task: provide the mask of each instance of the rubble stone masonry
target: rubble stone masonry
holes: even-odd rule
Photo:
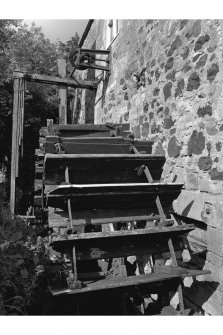
[[[178,199],[174,203],[175,212],[194,220],[197,228],[189,235],[190,247],[197,254],[196,265],[202,268],[211,270],[212,274],[194,279],[187,288],[186,281],[184,293],[188,303],[198,310],[202,309],[206,314],[223,315],[223,127],[223,68],[222,64],[223,46],[223,20],[119,20],[119,33],[111,45],[111,74],[108,79],[106,75],[99,85],[94,102],[94,123],[112,122],[123,123],[130,123],[132,131],[137,139],[154,141],[153,154],[164,154],[166,158],[162,179],[167,182],[178,183],[183,183],[185,187]],[[82,48],[106,49],[106,20],[95,20]],[[84,106],[79,114],[82,120],[86,119]],[[102,72],[95,70],[95,77]],[[87,76],[87,70],[82,76]],[[82,95],[82,102],[86,98]]]

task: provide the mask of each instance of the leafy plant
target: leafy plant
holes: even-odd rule
[[[7,209],[2,209],[0,216],[0,315],[39,315],[52,314],[51,297],[49,290],[50,285],[54,285],[58,282],[65,281],[64,258],[59,254],[55,254],[49,246],[49,236],[41,237],[37,235],[34,228],[30,226],[25,222],[18,218],[12,219]]]

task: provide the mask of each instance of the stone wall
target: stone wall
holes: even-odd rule
[[[118,35],[111,45],[111,74],[109,78],[105,76],[98,88],[94,102],[94,123],[115,122],[122,123],[129,122],[136,138],[154,140],[153,154],[165,154],[166,162],[163,173],[163,180],[175,183],[182,183],[186,186],[174,204],[174,208],[177,213],[194,220],[197,228],[190,236],[190,246],[197,254],[196,263],[205,269],[210,269],[212,274],[203,278],[199,278],[191,282],[185,293],[190,303],[198,308],[202,308],[208,314],[223,314],[222,286],[223,280],[223,151],[223,93],[222,88],[223,74],[222,69],[223,21],[219,20],[120,20],[120,30]],[[94,44],[96,49],[104,49],[106,44],[106,20],[95,20],[93,24],[83,47],[90,47]],[[101,72],[95,71],[95,77]],[[86,77],[87,71],[81,76]],[[82,116],[85,112],[82,107]]]

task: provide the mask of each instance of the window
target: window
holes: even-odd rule
[[[118,34],[119,30],[119,24],[118,19],[111,19],[107,20],[107,43],[106,47],[108,48],[111,44]]]

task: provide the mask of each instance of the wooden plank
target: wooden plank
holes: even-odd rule
[[[20,143],[21,153],[21,157],[23,157],[23,135],[24,119],[24,107],[25,91],[25,80],[22,80],[22,97],[21,102],[22,100],[21,111],[21,134]]]
[[[155,199],[157,207],[160,217],[161,217],[160,221],[161,225],[166,218],[166,216],[165,214],[162,206],[161,203],[159,195],[157,195],[156,200]],[[148,167],[149,166],[145,166],[144,171],[146,177],[148,181],[152,183],[153,182],[153,178]],[[139,154],[139,153],[138,149],[134,146],[133,145],[133,150],[135,154]]]
[[[67,197],[70,197],[71,203],[75,208],[87,210],[88,209],[112,209],[116,208],[128,210],[140,208],[144,208],[144,215],[150,215],[157,212],[156,203],[155,204],[156,195],[159,195],[162,200],[164,207],[168,208],[172,206],[172,202],[177,198],[181,191],[182,185],[170,184],[142,184],[139,183],[135,184],[101,184],[84,185],[80,184],[76,185],[62,185],[55,187],[50,191],[49,186],[45,186],[45,192],[47,192],[47,205],[52,207],[64,209],[66,208]]]
[[[96,279],[101,278],[105,278],[106,274],[107,275],[109,274],[106,272],[101,271],[99,272],[95,272],[79,273],[77,274],[77,278],[80,280],[86,280],[86,279],[88,280],[98,278]]]
[[[18,157],[17,154],[18,140],[17,136],[18,122],[18,113],[19,93],[19,79],[14,79],[14,86],[13,115],[12,136],[12,140],[11,161],[11,173],[10,194],[10,211],[12,215],[14,215],[15,209],[15,202],[16,182],[16,169]]]
[[[67,152],[67,153],[71,153],[69,147],[72,146],[77,146],[80,144],[85,144],[90,142],[92,144],[121,144],[125,143],[130,145],[131,143],[130,141],[126,141],[121,137],[90,137],[92,138],[86,137],[70,137],[50,136],[46,136],[45,138],[44,145],[45,151],[48,153],[54,153],[55,147],[53,146],[57,143],[61,143],[63,147],[64,145]]]
[[[67,85],[61,84],[59,84],[58,87],[59,107],[59,123],[62,124],[66,125],[67,123]],[[60,78],[65,79],[67,75],[67,63],[66,58],[59,58],[58,61],[58,73]]]
[[[145,193],[149,194],[160,193],[165,193],[178,192],[183,188],[183,184],[171,184],[155,182],[153,183],[115,183],[107,184],[109,183],[103,184],[65,184],[57,186],[50,194],[51,195],[73,196],[78,195],[76,196],[87,195],[110,194],[125,193],[123,194],[130,193]]]
[[[129,128],[129,124],[110,124],[112,125],[104,124],[83,124],[73,125],[75,124],[69,125],[62,125],[58,124],[60,125],[54,125],[52,128],[52,133],[49,133],[46,127],[42,127],[40,130],[40,136],[44,136],[51,135],[54,133],[54,135],[58,135],[64,137],[103,137],[108,136],[106,137],[122,136],[126,135],[124,129]]]
[[[118,160],[119,159],[129,159],[135,161],[135,160],[144,161],[148,161],[146,160],[158,162],[165,163],[165,157],[162,155],[141,154],[136,155],[128,154],[123,154],[125,155],[119,154],[107,154],[109,155],[103,154],[92,154],[88,155],[84,154],[69,154],[71,155],[63,154],[56,154],[58,155],[52,154],[46,154],[45,157],[45,161],[48,160],[56,160],[54,161],[61,160],[67,160],[82,159],[86,160],[91,159],[109,159],[109,158]]]
[[[35,156],[37,156],[41,158],[42,159],[44,155],[44,154],[43,150],[39,149],[35,149]]]
[[[52,135],[46,135],[45,139],[44,137],[40,138],[40,139],[45,140],[45,143],[57,143],[58,141],[62,143],[65,142],[76,144],[82,144],[86,143],[97,144],[125,144],[131,146],[134,144],[136,147],[139,146],[152,146],[154,142],[152,141],[140,141],[142,140],[132,142],[131,139],[127,139],[120,136],[112,137],[106,137],[102,136],[98,137],[93,137],[89,138],[88,136],[78,137],[79,136],[73,137],[67,137]]]
[[[16,175],[14,176],[18,177],[19,173],[19,157],[20,151],[19,153],[20,141],[21,123],[21,98],[22,98],[21,94],[22,84],[22,80],[19,81],[18,96],[18,101],[17,118],[17,132],[16,137],[17,137],[16,154]]]
[[[73,244],[72,253],[72,266],[74,277],[74,281],[77,281],[77,271],[76,256],[76,248]]]
[[[99,194],[97,195],[93,194],[89,196],[90,195],[84,195],[77,197],[71,197],[71,205],[74,206],[80,210],[89,210],[98,209],[109,210],[118,207],[123,210],[127,211],[132,208],[144,208],[145,212],[145,215],[155,215],[159,214],[156,206],[155,199],[154,195],[144,195],[143,193],[135,194],[118,193],[111,195],[103,195]],[[67,198],[64,196],[47,196],[47,206],[53,207],[64,210],[66,209]],[[170,207],[172,207],[172,201],[176,198],[175,194],[171,193],[168,195],[167,193],[163,193],[161,198],[165,212],[167,212]]]
[[[160,315],[169,316],[176,315],[180,315],[180,314],[174,307],[170,306],[164,306],[162,310]]]
[[[133,236],[125,236],[124,238],[119,236],[111,238],[93,239],[88,240],[86,239],[82,240],[70,241],[69,240],[63,241],[59,241],[52,244],[54,249],[55,250],[62,253],[68,253],[69,255],[73,243],[75,243],[77,252],[77,259],[81,261],[84,260],[95,260],[116,258],[130,256],[135,255],[144,255],[157,253],[157,249],[160,252],[168,252],[167,239],[166,234],[162,235],[157,234],[151,235],[140,234]],[[180,250],[183,246],[178,237],[179,233],[175,233],[174,244],[176,250]]]
[[[72,184],[109,183],[112,181],[115,183],[132,182],[146,182],[147,180],[145,176],[137,173],[141,165],[147,165],[154,180],[160,180],[162,172],[162,168],[165,162],[165,157],[158,155],[157,156],[148,154],[137,155],[129,154],[84,154],[72,154],[68,155],[64,154],[45,154],[45,183],[47,184],[60,185],[64,180],[64,171],[67,165],[70,170],[70,180]]]
[[[76,234],[72,234],[68,235],[65,239],[63,236],[56,236],[52,238],[52,243],[55,244],[56,242],[69,241],[78,241],[88,239],[86,240],[93,239],[100,239],[107,238],[122,237],[135,236],[144,235],[165,234],[181,233],[188,232],[194,229],[194,225],[188,225],[175,226],[167,227],[155,227],[151,229],[144,229],[124,230],[108,232],[96,232],[88,233]]]
[[[34,195],[34,205],[38,207],[41,207],[42,205],[42,195]]]
[[[42,183],[42,179],[35,179],[34,184],[34,191],[36,192],[42,190],[42,185],[43,187]]]
[[[67,289],[59,290],[52,290],[51,293],[55,296],[86,293],[95,291],[113,289],[123,289],[127,287],[136,286],[140,286],[145,285],[152,284],[153,288],[154,283],[162,282],[166,281],[170,281],[179,278],[192,277],[198,276],[202,274],[207,274],[211,272],[204,270],[190,270],[186,273],[181,273],[179,268],[179,272],[174,271],[174,273],[160,274],[149,274],[137,276],[120,277],[112,279],[103,279],[96,281],[86,282],[86,286],[81,289],[71,290]]]
[[[129,154],[131,151],[131,144],[125,143],[120,144],[96,143],[91,143],[89,139],[88,138],[88,143],[73,143],[73,141],[60,140],[59,142],[62,146],[63,150],[68,154],[116,154],[114,153],[121,154]],[[146,154],[151,154],[152,150],[152,145],[142,145],[138,144],[140,145],[136,145],[139,152],[148,153]],[[45,148],[45,152],[48,153],[55,153],[55,143],[59,143],[58,142],[52,142],[46,141]]]
[[[71,201],[70,197],[68,197],[67,202],[68,209],[69,219],[70,227],[73,228],[73,223],[72,212],[71,205]],[[65,171],[65,179],[66,183],[69,183],[69,171],[68,166]]]
[[[96,82],[89,80],[82,80],[75,78],[61,78],[56,76],[52,76],[39,74],[32,74],[20,72],[15,71],[17,72],[13,72],[13,76],[15,79],[19,78],[23,78],[28,81],[49,84],[57,85],[61,84],[69,87],[78,88],[88,89],[87,88],[91,89],[95,89],[98,87],[97,86]]]
[[[58,136],[54,135],[54,136],[47,135],[45,138],[45,142],[48,143],[57,143],[59,140],[61,143],[66,142],[76,144],[90,143],[95,144],[121,144],[125,143],[131,145],[131,141],[120,136],[114,137],[95,137],[89,138],[88,136],[82,137],[68,137]]]
[[[86,130],[92,131],[105,132],[109,130],[115,130],[117,126],[124,130],[127,128],[129,128],[129,124],[71,124],[67,125],[59,124],[53,126],[53,127],[55,131],[57,131],[64,132],[69,130],[78,131],[78,130],[83,131],[83,130],[88,131]]]
[[[142,221],[140,220],[151,221],[157,220],[160,218],[159,215],[145,215],[145,208],[136,209],[132,208],[127,210],[119,209],[94,210],[74,211],[72,213],[73,222],[73,226],[86,225],[90,224],[95,225],[108,224],[110,223],[123,222]],[[48,221],[49,227],[58,227],[62,225],[67,226],[69,217],[67,211],[57,211],[49,214]],[[171,220],[166,220],[170,224]]]

